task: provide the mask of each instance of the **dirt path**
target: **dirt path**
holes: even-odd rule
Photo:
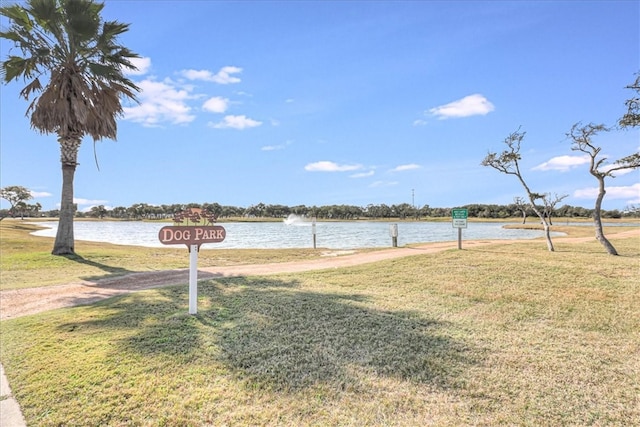
[[[152,288],[189,282],[189,269],[163,271],[134,273],[128,275],[94,281],[82,281],[60,285],[4,291],[0,292],[0,320],[10,319],[55,309],[91,303],[114,296]],[[457,248],[457,241],[432,243],[410,248],[394,248],[377,251],[325,257],[309,261],[199,268],[198,273],[198,280],[220,277],[229,277],[291,273],[345,267],[404,257],[438,252]],[[463,250],[497,243],[506,244],[523,242],[525,240],[481,240],[463,242]],[[633,230],[616,234],[609,237],[627,237],[640,236],[640,230]],[[579,238],[557,238],[564,242],[584,242],[594,240],[593,236]]]

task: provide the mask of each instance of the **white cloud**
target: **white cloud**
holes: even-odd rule
[[[144,75],[148,73],[151,67],[151,59],[147,57],[143,57],[139,58],[133,58],[129,61],[138,69],[136,70],[124,69],[124,74],[127,75],[137,76]]]
[[[190,80],[199,80],[217,83],[220,84],[226,84],[239,83],[241,79],[231,75],[233,74],[242,73],[242,68],[231,66],[226,66],[222,68],[215,74],[208,70],[195,70],[191,69],[187,70],[182,70],[180,74]]]
[[[376,181],[369,185],[369,187],[373,188],[386,187],[394,186],[398,184],[398,182],[396,181]]]
[[[421,166],[417,164],[407,164],[405,165],[400,165],[390,170],[390,172],[399,172],[417,169],[421,168]]]
[[[223,113],[228,109],[229,100],[225,98],[219,97],[213,97],[205,101],[202,107],[205,111],[216,113]]]
[[[441,120],[451,118],[467,117],[477,115],[485,115],[492,111],[495,109],[494,105],[490,102],[481,94],[473,94],[444,105],[432,108],[427,112]]]
[[[157,126],[162,122],[166,121],[176,124],[182,124],[191,122],[195,119],[195,115],[191,114],[191,107],[187,105],[186,101],[195,97],[190,93],[190,89],[179,88],[176,83],[167,78],[161,82],[150,79],[146,79],[136,84],[142,89],[138,95],[139,105],[123,108],[125,120],[130,120],[134,122],[141,123],[145,126]]]
[[[572,156],[566,155],[554,157],[548,161],[532,168],[532,170],[538,170],[542,171],[555,170],[562,172],[566,172],[581,165],[590,163],[590,156],[585,154],[581,156]],[[617,176],[624,175],[633,171],[632,169],[622,169],[624,170],[615,171],[611,174]],[[616,167],[616,164],[609,164],[601,167],[600,170],[604,172]]]
[[[229,99],[219,96],[209,96],[195,92],[197,88],[194,84],[182,79],[178,81],[167,78],[158,81],[155,77],[150,77],[136,83],[140,89],[137,96],[139,103],[123,107],[124,119],[141,124],[147,127],[157,127],[166,123],[173,124],[186,124],[192,122],[196,119],[195,111],[203,111],[213,113],[224,113],[228,110],[231,103]],[[179,73],[190,80],[206,81],[215,82],[220,84],[237,83],[241,80],[233,75],[242,72],[241,67],[227,66],[222,68],[215,74],[207,70],[184,70]],[[249,118],[244,115],[227,115],[219,123],[209,122],[208,127],[242,129],[260,126],[262,122]],[[137,62],[141,74],[150,68],[151,62],[149,58],[140,58]],[[195,105],[196,100],[206,99],[199,108]]]
[[[413,122],[413,126],[423,126],[427,124],[427,121],[426,121],[422,119],[418,119]]]
[[[617,186],[605,187],[606,193],[606,198],[611,199],[628,199],[628,203],[640,203],[640,183],[637,183],[630,186]],[[594,199],[598,196],[598,187],[592,187],[577,190],[573,193],[575,198]]]
[[[78,205],[78,210],[82,212],[90,212],[92,208],[99,206],[104,206],[108,211],[114,208],[108,205],[106,200],[98,200],[79,198],[73,198],[73,202]],[[57,203],[56,206],[59,210],[60,206],[60,203]]]
[[[80,198],[75,198],[74,196],[73,201],[73,202],[79,205],[95,205],[93,206],[103,205],[109,201],[103,200],[96,200]]]
[[[81,212],[88,213],[95,207],[101,206],[99,205],[90,205],[79,209]],[[100,204],[103,206],[104,206],[105,210],[111,210],[115,207],[112,206]]]
[[[358,170],[362,168],[362,165],[357,164],[351,165],[340,165],[334,162],[330,161],[317,161],[319,162],[310,163],[305,166],[305,170],[315,172],[340,172]]]
[[[218,129],[223,129],[230,128],[242,130],[242,129],[255,127],[260,126],[262,122],[248,118],[244,115],[228,115],[223,118],[223,121],[216,123],[210,122],[207,126]]]
[[[563,172],[568,171],[573,168],[590,162],[590,158],[588,155],[578,156],[574,156],[564,155],[562,156],[554,157],[548,161],[541,164],[531,169],[534,170],[539,170],[543,171],[552,170],[557,170]]]
[[[30,190],[30,193],[33,198],[50,197],[52,196],[52,194],[48,192],[41,192]]]
[[[371,170],[367,172],[353,174],[348,177],[352,178],[363,178],[373,176],[375,173],[375,171]]]
[[[274,145],[263,146],[261,149],[263,151],[272,151],[285,149],[289,145],[293,144],[293,140],[287,140],[284,144]]]

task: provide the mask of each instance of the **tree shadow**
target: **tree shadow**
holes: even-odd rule
[[[176,363],[207,363],[222,365],[247,387],[284,392],[292,392],[318,385],[328,386],[336,390],[364,388],[363,379],[380,376],[445,388],[454,388],[463,369],[476,361],[478,351],[454,337],[453,325],[425,317],[424,313],[405,311],[391,311],[374,308],[369,298],[359,294],[320,293],[301,289],[297,281],[283,281],[270,278],[238,277],[201,281],[198,315],[187,315],[187,290],[185,286],[157,289],[153,295],[134,294],[100,303],[110,314],[88,321],[63,325],[62,329],[88,328],[136,331],[116,344],[116,352],[132,352],[149,357],[169,356]]]
[[[69,254],[61,256],[71,261],[97,268],[106,272],[108,274],[103,276],[104,275],[88,276],[82,278],[88,280],[98,280],[103,278],[106,276],[119,276],[134,273],[134,271],[130,270],[120,267],[112,266],[105,264],[89,260],[77,254]]]
[[[513,246],[505,246],[501,248],[496,249],[492,249],[491,246],[483,247],[475,247],[465,248],[463,243],[462,252],[475,253],[496,254],[497,256],[502,255],[502,256],[509,255],[527,255],[529,252],[519,251],[514,249]],[[540,252],[550,252],[544,247],[540,247]]]

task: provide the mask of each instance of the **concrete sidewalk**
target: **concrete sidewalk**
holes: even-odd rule
[[[0,363],[0,427],[26,427],[26,423],[23,416],[20,408],[16,400],[13,398],[9,384],[5,375],[3,366]]]

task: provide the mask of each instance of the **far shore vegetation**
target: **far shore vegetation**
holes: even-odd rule
[[[507,205],[487,204],[469,204],[451,207],[416,206],[408,203],[394,204],[370,204],[366,206],[346,205],[333,205],[313,206],[299,205],[293,206],[259,203],[246,207],[223,205],[216,203],[198,203],[153,205],[145,203],[137,203],[130,206],[109,207],[102,205],[92,207],[84,211],[75,210],[75,219],[91,218],[119,220],[170,220],[177,213],[189,208],[197,208],[215,215],[219,221],[257,221],[282,220],[291,215],[320,220],[449,220],[452,209],[467,208],[469,219],[488,220],[492,219],[507,220],[535,221],[536,214],[529,204],[523,202],[522,198],[516,197],[513,203]],[[11,209],[0,209],[0,218],[9,217],[32,218],[58,218],[59,210],[42,210],[40,203],[32,204],[24,203],[13,203]],[[588,219],[593,220],[594,209],[578,206],[565,205],[557,207],[540,207],[546,216],[550,218]],[[622,209],[602,210],[602,219],[640,218],[640,206],[630,205]]]
[[[555,238],[556,252],[550,253],[536,240],[419,255],[352,267],[292,274],[200,280],[198,315],[187,315],[188,293],[186,284],[138,292],[71,309],[61,309],[0,322],[0,358],[28,425],[134,425],[179,426],[223,425],[370,426],[483,425],[634,425],[640,417],[638,401],[640,331],[640,238],[617,235],[637,227],[604,227],[621,255],[611,258],[594,238],[592,226],[564,226],[559,218],[553,228],[569,235]],[[28,234],[38,227],[27,221],[7,220],[0,222],[2,284],[42,285],[44,281],[62,283],[88,277],[106,277],[130,272],[185,267],[184,250],[140,248],[78,241],[76,258],[50,255],[51,239]],[[319,256],[319,250],[206,250],[201,260],[222,265],[247,262],[275,262]],[[572,237],[590,237],[577,243]]]

